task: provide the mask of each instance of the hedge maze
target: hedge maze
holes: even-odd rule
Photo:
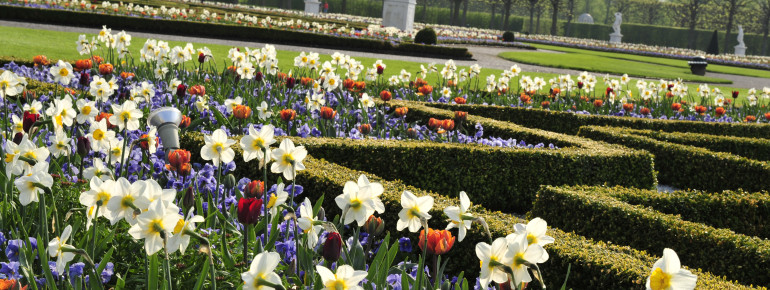
[[[729,124],[590,116],[531,109],[392,101],[391,105],[409,107],[408,121],[426,123],[429,118],[453,118],[455,110],[469,111],[467,124],[482,123],[484,134],[556,145],[560,149],[516,149],[405,140],[357,140],[322,138],[293,139],[308,149],[307,169],[299,173],[298,179],[311,199],[323,196],[327,217],[339,214],[332,198],[341,192],[345,182],[363,174],[383,184],[385,192],[381,197],[387,208],[398,207],[400,193],[406,189],[420,195],[432,195],[435,199],[431,226],[443,229],[445,217],[441,209],[450,204],[456,204],[459,191],[466,191],[473,202],[472,213],[485,219],[493,236],[504,236],[513,231],[512,225],[526,218],[543,217],[552,227],[548,232],[557,242],[546,246],[551,258],[542,266],[548,287],[561,285],[570,266],[569,287],[576,289],[634,289],[643,288],[651,266],[667,246],[680,254],[682,262],[698,276],[698,289],[746,289],[770,286],[770,226],[770,194],[766,193],[770,169],[766,162],[770,157],[766,138],[770,138],[770,125]],[[454,244],[462,249],[450,252],[448,271],[463,271],[472,278],[480,269],[468,265],[468,258],[452,253],[469,253],[477,242],[489,241],[483,228],[476,223],[464,242]],[[197,158],[204,139],[200,133],[185,133],[181,144]],[[238,174],[260,178],[260,171],[248,167],[236,157]],[[653,190],[659,184],[687,190],[668,193]],[[387,223],[396,223],[398,212],[389,211],[382,217]]]

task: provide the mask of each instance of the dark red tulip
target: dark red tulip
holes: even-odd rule
[[[241,198],[238,203],[238,208],[237,213],[239,222],[246,225],[251,224],[257,223],[261,213],[262,202],[263,203],[262,199],[252,198]]]
[[[323,244],[322,253],[323,258],[329,263],[333,263],[338,261],[341,254],[342,242],[340,234],[336,232],[330,232],[327,236],[325,243]]]

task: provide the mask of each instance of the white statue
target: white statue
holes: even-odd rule
[[[742,26],[743,25],[738,25],[738,32],[737,39],[739,43],[738,46],[743,47],[745,47],[744,38],[744,32]]]
[[[614,34],[620,35],[621,33],[622,14],[623,13],[617,12],[613,15],[615,15],[615,20],[612,27],[614,31]]]

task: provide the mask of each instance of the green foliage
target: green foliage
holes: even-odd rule
[[[593,191],[606,193],[617,199],[630,204],[653,208],[654,210],[669,214],[679,215],[686,220],[705,224],[718,228],[727,228],[739,233],[751,236],[757,236],[761,238],[770,238],[770,225],[767,224],[770,219],[770,195],[766,192],[753,193],[741,191],[725,191],[717,193],[710,193],[698,191],[687,191],[661,192],[649,190],[596,187]]]
[[[414,38],[414,42],[424,44],[433,45],[437,43],[437,38],[435,30],[432,28],[428,27],[422,29],[418,31]]]
[[[515,41],[515,37],[512,31],[506,31],[502,36],[502,40],[505,42],[511,42]]]
[[[438,108],[465,111],[470,114],[513,123],[527,127],[568,134],[577,134],[581,127],[589,125],[623,127],[635,129],[645,129],[668,132],[686,132],[725,136],[730,136],[754,138],[770,138],[770,124],[702,122],[671,120],[663,120],[628,117],[577,114],[569,112],[514,107],[479,105],[459,105],[436,103],[427,103],[423,105]]]
[[[718,39],[719,35],[718,34],[718,30],[714,30],[714,31],[706,51],[709,54],[718,55],[719,53],[719,46]]]
[[[646,150],[655,155],[655,168],[658,172],[658,181],[662,184],[670,185],[680,188],[689,188],[706,190],[715,192],[728,189],[742,189],[750,191],[758,191],[770,189],[770,185],[757,181],[770,179],[770,165],[765,162],[750,159],[727,153],[716,152],[701,148],[661,141],[648,137],[636,135],[624,128],[588,126],[581,128],[578,135],[600,141],[623,145],[635,149]]]
[[[675,215],[665,214],[639,206],[629,204],[587,187],[562,188],[546,186],[539,193],[531,214],[542,217],[552,225],[567,231],[571,231],[594,238],[656,253],[662,252],[664,248],[672,248],[677,252],[683,264],[706,269],[713,273],[726,276],[746,284],[750,283],[762,285],[770,285],[770,272],[766,271],[770,265],[770,241],[738,234],[726,229],[718,229],[703,224],[686,221]],[[624,190],[620,188],[612,188],[613,191]]]
[[[712,151],[730,153],[752,159],[763,161],[770,161],[770,140],[759,138],[733,137],[704,134],[694,133],[666,132],[649,130],[639,130],[627,129],[626,132],[653,138],[657,140],[691,146],[705,148]]]
[[[344,47],[351,50],[370,51],[384,51],[401,54],[420,55],[428,55],[436,57],[456,59],[464,59],[469,58],[470,54],[466,48],[456,47],[419,46],[411,44],[393,44],[389,41],[363,38],[343,37],[291,30],[223,24],[215,24],[202,22],[144,18],[70,11],[7,6],[0,10],[0,19],[9,19],[25,21],[35,20],[55,24],[90,26],[96,26],[105,25],[114,29],[121,29],[169,34],[190,35],[201,37],[212,37],[247,40],[252,41],[257,40],[278,43],[300,44],[310,46]]]

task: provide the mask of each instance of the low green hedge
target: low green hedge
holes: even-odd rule
[[[635,129],[645,129],[668,132],[687,132],[726,136],[757,138],[770,138],[770,124],[726,123],[671,120],[647,119],[643,118],[577,114],[569,112],[555,111],[540,109],[531,109],[516,107],[481,105],[463,105],[436,103],[420,103],[424,105],[443,109],[465,111],[471,114],[514,123],[527,127],[574,135],[579,131],[580,127],[590,125],[624,127]]]
[[[758,138],[734,137],[694,133],[667,132],[648,130],[629,130],[626,131],[639,135],[650,137],[662,141],[692,146],[705,148],[712,151],[729,153],[752,159],[764,161],[770,161],[770,140]]]
[[[465,190],[473,200],[491,209],[522,213],[529,210],[540,185],[588,184],[593,185],[618,185],[643,188],[653,188],[655,179],[651,155],[645,152],[633,150],[625,152],[596,146],[596,151],[577,148],[551,149],[520,149],[502,148],[480,145],[464,145],[405,140],[358,140],[323,138],[294,139],[296,143],[304,145],[312,156],[329,160],[351,168],[371,172],[388,179],[401,180],[411,185],[439,192],[454,193]],[[188,133],[181,136],[182,148],[194,148],[191,155],[198,156],[197,150],[203,146],[203,136],[199,133]],[[238,175],[261,179],[262,174],[243,164],[241,160],[236,159]]]
[[[208,37],[280,43],[300,44],[306,46],[315,46],[334,47],[371,52],[380,52],[415,55],[429,55],[434,57],[458,59],[467,59],[471,56],[467,48],[457,47],[427,46],[422,45],[406,44],[397,45],[385,40],[345,37],[290,30],[223,24],[217,24],[193,21],[188,21],[125,16],[74,11],[33,8],[3,5],[0,11],[0,19],[42,22],[54,24],[87,26],[91,27],[105,25],[114,29],[121,29],[165,34],[192,35],[199,37]]]
[[[548,287],[557,287],[563,282],[569,266],[571,266],[567,287],[574,289],[638,289],[643,287],[652,266],[657,258],[632,248],[593,241],[582,236],[552,228],[546,234],[555,238],[555,242],[545,247],[550,256],[548,261],[541,265]],[[431,195],[434,199],[434,206],[430,213],[432,217],[428,224],[434,228],[444,228],[446,224],[443,209],[448,206],[459,204],[459,200],[403,184],[398,181],[388,181],[369,173],[353,170],[319,159],[308,157],[305,161],[306,170],[298,172],[297,182],[305,187],[304,194],[314,201],[323,194],[325,202],[323,206],[329,218],[341,213],[333,199],[341,193],[345,182],[357,180],[359,175],[364,174],[372,181],[380,182],[386,190],[381,197],[387,211],[382,217],[393,238],[400,236],[406,233],[393,231],[401,207],[400,196],[403,190],[409,190],[418,196]],[[472,281],[478,274],[478,261],[473,253],[476,243],[489,241],[481,226],[475,223],[462,242],[456,242],[452,250],[443,258],[449,258],[449,271],[456,274],[463,270]],[[474,204],[470,211],[475,216],[484,218],[489,226],[489,230],[494,237],[502,237],[513,232],[513,224],[526,222],[515,216],[488,210]],[[698,276],[697,289],[750,289],[752,288],[730,282],[708,273],[692,270]],[[416,237],[411,235],[416,249]],[[682,260],[683,264],[689,264],[689,260]],[[662,251],[654,253],[659,255]]]
[[[659,183],[685,189],[698,189],[715,192],[734,189],[743,189],[749,191],[760,191],[770,189],[770,184],[761,181],[770,180],[770,165],[766,162],[754,160],[727,153],[715,152],[702,148],[660,141],[649,137],[636,135],[624,128],[610,127],[587,126],[580,129],[578,135],[596,140],[623,145],[635,149],[646,150],[655,155],[655,168],[658,172],[658,179]]]
[[[719,275],[723,275],[747,284],[770,285],[770,241],[735,233],[727,229],[718,229],[703,224],[686,221],[677,216],[658,212],[641,206],[631,205],[588,187],[553,187],[547,186],[540,191],[530,215],[542,217],[552,225],[566,231],[570,231],[593,238],[628,246],[654,253],[662,252],[664,248],[673,248],[685,264],[702,268]]]
[[[770,195],[766,192],[753,193],[741,191],[725,191],[717,193],[710,193],[698,191],[688,191],[660,192],[651,190],[596,187],[592,191],[603,193],[630,204],[650,207],[657,211],[669,214],[680,215],[683,219],[694,222],[703,223],[716,228],[727,228],[742,234],[764,238],[770,238]]]

